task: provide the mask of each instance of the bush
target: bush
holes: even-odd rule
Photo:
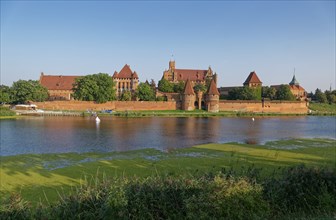
[[[304,213],[308,214],[321,213],[333,213],[336,209],[336,175],[335,171],[331,171],[315,168],[308,168],[304,166],[299,166],[293,168],[285,169],[281,178],[279,179],[271,179],[266,182],[264,188],[265,197],[270,203],[273,210],[281,214],[296,213]]]
[[[165,96],[158,96],[160,97],[156,97],[156,101],[167,101],[167,97]]]
[[[15,220],[24,219],[30,219],[31,217],[31,213],[30,208],[28,203],[22,199],[22,197],[18,194],[12,194],[0,207],[0,219],[6,219],[10,220],[11,219]]]
[[[269,206],[262,196],[262,187],[257,184],[251,184],[248,180],[243,178],[239,179],[235,179],[231,177],[227,179],[222,177],[216,176],[205,191],[204,191],[198,196],[192,196],[188,201],[188,218],[193,219],[201,218],[202,219],[216,219],[220,218],[229,219],[258,219],[265,218],[270,214]]]
[[[13,116],[17,114],[13,111],[8,108],[10,107],[0,106],[0,116]]]
[[[336,208],[336,176],[335,171],[328,171],[323,169],[307,168],[303,166],[291,168],[285,168],[280,178],[268,178],[261,184],[256,183],[255,177],[259,176],[257,170],[253,168],[244,173],[251,177],[233,177],[234,173],[230,171],[214,175],[210,173],[202,177],[149,177],[145,179],[115,179],[110,181],[96,182],[92,185],[81,186],[72,195],[62,197],[57,204],[43,205],[33,211],[18,195],[14,195],[1,206],[0,219],[270,219],[274,218],[309,217],[334,216]]]

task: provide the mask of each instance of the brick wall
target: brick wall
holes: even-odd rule
[[[222,111],[233,111],[254,112],[277,113],[307,113],[308,109],[308,104],[307,102],[295,101],[265,101],[263,106],[262,101],[248,101],[224,100],[220,100],[219,105],[219,110]]]
[[[116,101],[99,104],[93,102],[79,101],[51,101],[49,102],[39,102],[35,103],[39,109],[54,110],[74,110],[85,111],[89,109],[91,110],[98,111],[105,109],[105,110],[110,109],[119,111],[134,110],[177,110],[177,102],[159,102],[152,101],[154,102],[132,101]]]
[[[167,101],[169,102],[158,102],[128,101],[117,101],[109,102],[101,104],[97,104],[93,102],[75,101],[51,101],[47,102],[41,102],[35,103],[39,109],[54,110],[74,110],[85,111],[89,109],[92,110],[97,111],[110,109],[119,111],[134,110],[172,110],[181,109],[181,102]],[[293,102],[279,101],[265,101],[263,106],[261,101],[239,101],[219,100],[219,111],[233,111],[254,112],[277,113],[307,113],[308,107],[306,102],[301,102],[297,101]]]

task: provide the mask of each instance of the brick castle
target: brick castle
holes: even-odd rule
[[[219,99],[220,95],[227,95],[230,90],[238,87],[225,87],[217,88],[217,74],[213,72],[211,68],[202,70],[190,69],[175,69],[175,61],[169,61],[169,69],[164,71],[162,78],[167,80],[172,83],[184,82],[185,86],[182,93],[163,93],[157,90],[156,96],[164,96],[169,101],[177,102],[176,109],[188,110],[203,109],[212,112],[217,112],[223,108],[223,102],[220,103]],[[60,100],[67,101],[72,100],[73,86],[75,79],[82,76],[45,75],[45,74],[41,73],[39,83],[48,89],[49,97],[50,101]],[[126,91],[134,92],[139,84],[139,77],[137,73],[131,70],[130,66],[126,64],[119,72],[115,71],[112,77],[115,82],[117,96],[119,96]],[[305,99],[307,94],[303,87],[300,86],[294,74],[292,81],[289,84],[291,91],[296,98],[301,101]],[[254,88],[262,87],[262,83],[254,70],[248,76],[243,85]],[[195,92],[193,87],[198,84],[208,85],[207,91],[203,93],[202,91]],[[280,85],[274,85],[270,87],[278,88]]]

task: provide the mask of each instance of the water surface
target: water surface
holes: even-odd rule
[[[101,123],[97,124],[93,118],[73,117],[30,117],[13,120],[0,120],[1,136],[1,150],[0,155],[4,156],[8,155],[44,153],[89,152],[101,152],[124,151],[148,148],[153,148],[161,150],[167,150],[173,148],[189,147],[195,145],[215,142],[215,143],[238,142],[263,143],[267,141],[296,138],[330,138],[335,139],[336,123],[336,117],[304,116],[300,117],[274,117],[256,118],[254,122],[249,118],[193,118],[154,117],[142,118],[129,118],[107,117],[101,118]]]

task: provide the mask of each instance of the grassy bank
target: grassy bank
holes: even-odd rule
[[[5,119],[14,118],[16,117],[16,113],[8,108],[10,107],[8,106],[0,106],[0,119]]]
[[[298,139],[269,142],[262,146],[232,143],[222,144],[209,144],[165,152],[149,149],[137,151],[117,153],[55,154],[9,156],[1,157],[1,186],[2,210],[8,210],[7,214],[19,216],[45,219],[47,215],[65,219],[78,218],[78,213],[87,218],[101,219],[107,216],[114,218],[168,218],[187,218],[204,217],[205,219],[222,217],[238,219],[282,218],[287,216],[296,217],[332,217],[336,202],[333,198],[336,192],[331,190],[336,182],[335,166],[336,161],[335,140],[319,139]],[[29,209],[43,203],[39,209]],[[287,169],[293,166],[299,166],[295,169]],[[19,193],[22,197],[12,193]],[[306,168],[299,165],[304,164]]]
[[[164,152],[151,149],[136,151],[116,153],[95,153],[77,154],[73,153],[63,154],[25,155],[1,157],[1,166],[0,170],[1,182],[1,198],[7,198],[11,192],[21,192],[23,198],[35,204],[41,201],[55,202],[59,197],[58,192],[68,192],[71,188],[92,178],[115,177],[125,177],[172,176],[190,175],[195,176],[210,172],[216,172],[225,170],[243,175],[247,168],[252,166],[260,171],[261,176],[268,176],[280,167],[293,166],[301,164],[317,167],[335,167],[335,141],[318,139],[306,140],[297,140],[270,142],[263,146],[230,143],[226,144],[208,144],[185,149],[181,149]]]
[[[313,112],[310,114],[317,115],[336,115],[336,104],[320,103],[310,103],[309,105],[309,109]]]

